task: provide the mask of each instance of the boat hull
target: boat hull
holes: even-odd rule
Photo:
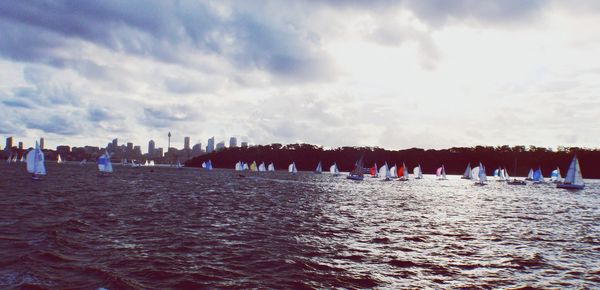
[[[349,175],[348,174],[347,179],[361,181],[365,178],[363,176],[355,175]]]
[[[526,182],[521,180],[515,180],[507,182],[507,184],[512,185],[526,185]]]
[[[584,189],[585,185],[581,185],[566,183],[559,183],[558,185],[557,183],[557,188],[569,189],[576,190]]]

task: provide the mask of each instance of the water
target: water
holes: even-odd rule
[[[257,174],[243,179],[231,170],[202,171],[165,168],[116,168],[112,177],[100,177],[94,165],[47,164],[49,175],[42,181],[31,181],[23,165],[1,163],[0,174],[0,288],[96,289],[293,288],[501,288],[509,287],[600,288],[600,182],[589,181],[585,190],[573,192],[557,189],[552,185],[511,186],[493,181],[483,188],[454,176],[446,181],[437,181],[431,175],[422,180],[383,182],[369,178],[362,182],[353,182],[341,177],[303,173],[293,176],[283,172]]]

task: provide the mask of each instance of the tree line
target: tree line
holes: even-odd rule
[[[474,168],[480,162],[484,164],[488,175],[492,174],[493,170],[499,167],[506,168],[511,176],[526,176],[530,169],[541,168],[544,176],[549,176],[551,171],[559,167],[564,177],[574,153],[578,155],[584,178],[600,178],[600,149],[595,149],[572,147],[560,147],[556,150],[541,147],[529,146],[496,146],[456,147],[440,150],[415,148],[399,150],[387,150],[377,147],[343,147],[328,149],[319,146],[308,144],[292,144],[284,145],[276,143],[268,145],[260,145],[243,148],[227,148],[220,151],[196,157],[186,162],[186,166],[193,167],[200,167],[203,162],[210,159],[214,168],[233,168],[236,162],[240,161],[250,163],[254,161],[267,164],[273,162],[277,170],[286,169],[291,162],[295,162],[298,170],[313,171],[321,161],[324,170],[328,170],[329,166],[335,162],[341,171],[351,171],[358,159],[363,157],[365,167],[371,167],[375,162],[380,168],[386,160],[390,166],[396,164],[400,166],[403,162],[412,173],[412,168],[420,164],[424,173],[434,174],[438,167],[444,165],[447,174],[463,174],[468,163]]]

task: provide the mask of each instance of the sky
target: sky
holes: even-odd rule
[[[600,1],[477,0],[385,1],[109,1],[31,1],[7,0],[0,4],[0,137],[12,136],[29,148],[38,137],[44,137],[48,148],[62,144],[103,146],[112,139],[139,144],[146,152],[148,139],[154,139],[159,147],[166,147],[168,131],[172,133],[172,146],[183,147],[183,136],[190,136],[192,143],[203,143],[213,135],[217,142],[235,136],[252,144],[307,142],[328,147],[349,146],[376,146],[390,149],[419,148],[442,148],[482,145],[514,145],[599,147],[600,125]]]

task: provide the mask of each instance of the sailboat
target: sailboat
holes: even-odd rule
[[[6,161],[10,164],[12,160],[12,155],[13,157],[12,151]]]
[[[533,180],[534,170],[531,168],[526,179],[525,180],[531,181]]]
[[[155,164],[154,160],[150,160],[149,162],[149,166],[155,166]]]
[[[512,185],[526,185],[526,183],[524,180],[520,180],[516,179],[516,177],[511,181],[508,181],[509,179],[508,173],[506,173],[507,184]],[[517,174],[517,160],[515,157],[514,171],[515,175]]]
[[[355,166],[353,170],[351,171],[347,177],[347,179],[355,180],[359,181],[364,179],[363,166],[363,157],[361,157],[355,164]]]
[[[538,168],[534,173],[532,179],[534,183],[544,183],[545,181],[542,173],[541,168]]]
[[[473,176],[477,176],[477,180],[475,183],[475,185],[480,185],[478,186],[486,185],[487,178],[484,165],[480,162],[478,167],[473,168],[472,173]]]
[[[63,161],[60,155],[60,153],[57,158],[57,163],[59,164],[63,163]],[[15,156],[15,160],[16,162],[16,158]]]
[[[79,164],[82,166],[87,164],[87,159],[82,159],[84,160],[81,160]]]
[[[148,165],[149,167],[149,162],[150,161],[146,160],[143,166],[147,167]]]
[[[267,171],[272,172],[276,171],[275,170],[274,164],[272,163],[271,162],[268,166]]]
[[[443,164],[442,166],[438,168],[436,172],[436,176],[438,177],[438,180],[447,180],[445,170],[445,168]]]
[[[206,161],[208,162],[203,162],[202,164],[202,168],[206,170],[212,170],[213,168],[211,160]]]
[[[585,186],[582,175],[579,163],[577,156],[574,156],[569,166],[566,177],[565,176],[564,182],[557,184],[557,188],[570,189],[583,189]]]
[[[25,162],[25,155],[24,153],[21,157],[20,162]]]
[[[379,176],[378,167],[376,163],[375,162],[374,166],[369,168],[369,174],[370,174],[372,178],[378,178]]]
[[[394,166],[390,168],[391,178],[398,178],[398,171],[396,163]]]
[[[316,174],[321,174],[322,172],[322,164],[323,163],[319,162],[314,172]]]
[[[257,166],[255,161],[253,161],[250,166],[250,171],[252,172],[257,171]]]
[[[12,161],[14,163],[16,163],[18,160],[18,153],[17,153],[13,156]]]
[[[243,169],[244,171],[249,170],[249,168],[248,164],[244,162],[243,165]]]
[[[461,178],[462,179],[473,179],[472,170],[470,163],[467,166],[463,175]]]
[[[562,181],[562,177],[560,171],[561,170],[557,167],[556,169],[552,171],[551,176],[550,178],[551,182],[556,183],[561,183]]]
[[[506,170],[500,167],[499,167],[495,170],[494,171],[494,177],[496,177],[499,182],[507,181],[506,172]]]
[[[336,163],[334,162],[333,166],[332,164],[330,168],[330,173],[334,176],[339,176],[340,174],[339,170]]]
[[[183,167],[181,163],[180,164],[180,160],[177,160],[176,167],[178,169],[182,169]]]
[[[391,172],[389,167],[386,161],[385,163],[381,169],[380,170],[380,174],[384,176],[385,178],[384,177],[383,181],[391,181]]]
[[[292,162],[288,167],[288,172],[294,174],[298,173],[297,172],[297,169],[295,163],[296,162]]]
[[[130,166],[133,168],[138,168],[142,166],[134,161],[136,160],[131,160]]]
[[[258,171],[261,172],[266,172],[266,167],[263,161],[258,167]]]
[[[413,174],[415,177],[415,179],[423,179],[423,175],[422,170],[420,164],[418,166],[413,169]]]
[[[409,175],[408,170],[405,165],[405,163],[404,163],[401,165],[403,166],[398,169],[398,173],[399,181],[408,181],[409,179]]]
[[[112,173],[113,171],[112,164],[110,160],[110,153],[106,152],[98,158],[97,163],[99,171],[104,175],[108,173]]]
[[[28,152],[26,160],[27,164],[27,171],[32,174],[32,180],[39,180],[39,175],[45,175],[46,171],[44,163],[44,155],[39,146],[39,144],[36,140],[35,148]]]
[[[243,166],[241,161],[238,161],[235,165],[234,169],[236,170],[234,171],[241,171],[243,170]]]

